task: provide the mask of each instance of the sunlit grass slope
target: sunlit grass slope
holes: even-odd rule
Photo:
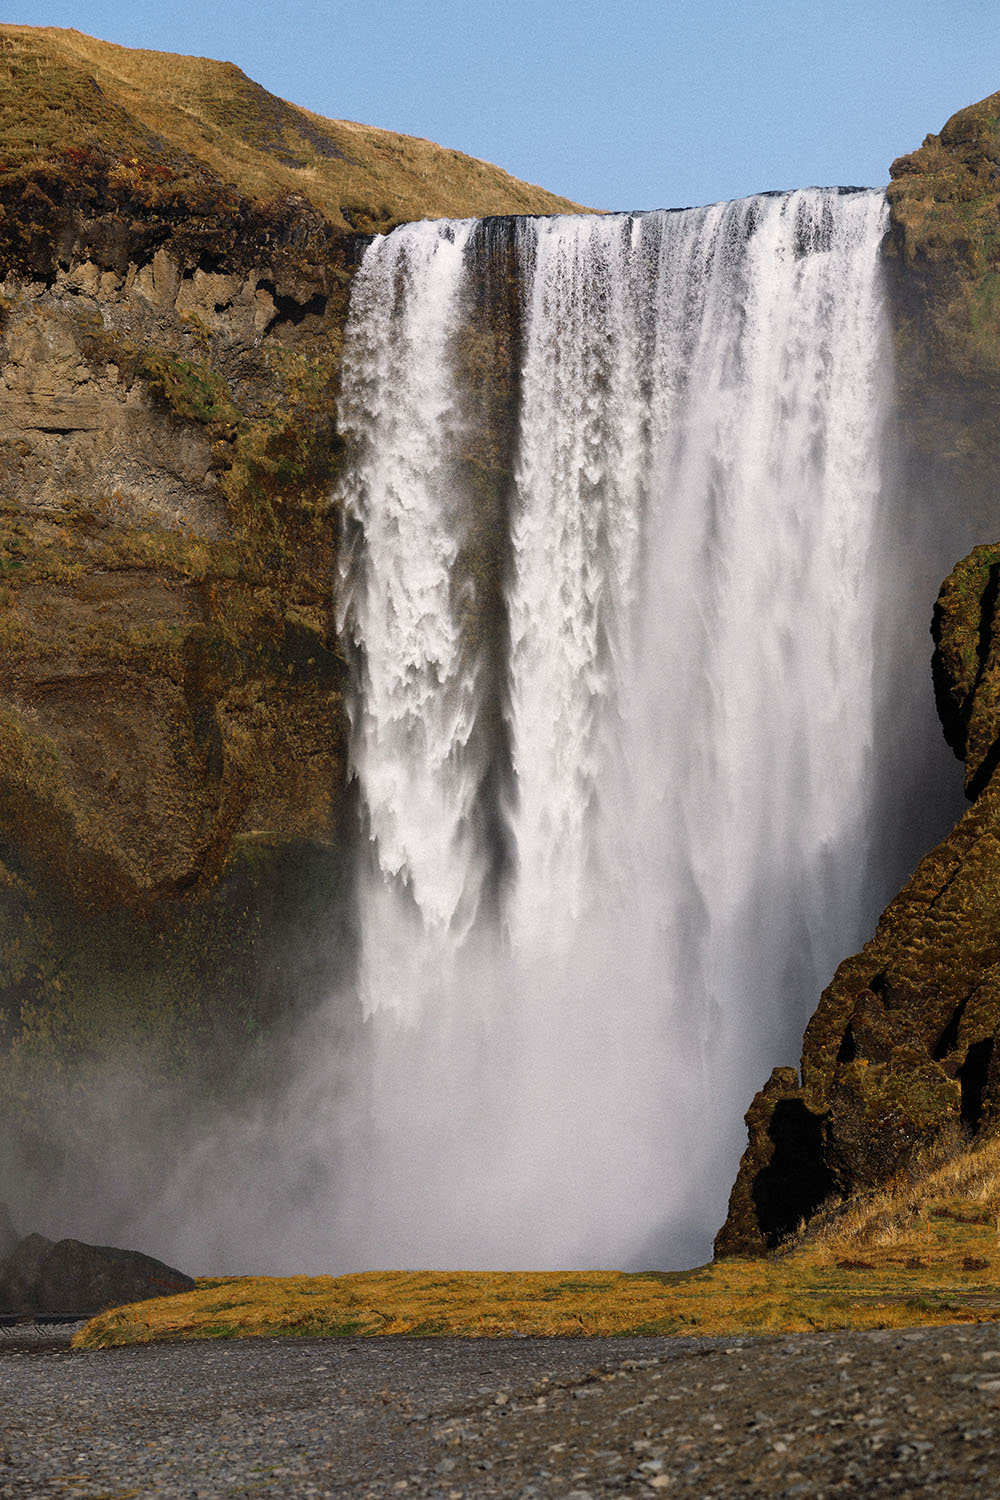
[[[333,222],[366,228],[425,217],[567,212],[577,208],[570,201],[515,179],[497,167],[427,141],[347,121],[330,121],[271,95],[231,63],[117,46],[72,30],[1,25],[0,30],[0,167],[22,166],[90,148],[110,153],[134,172],[169,174],[173,182],[212,174],[250,200],[263,201],[293,193],[309,200]]]
[[[76,1337],[77,1346],[96,1347],[153,1340],[265,1335],[612,1336],[644,1334],[702,1335],[896,1327],[963,1321],[1000,1320],[1000,1140],[993,1139],[902,1177],[776,1254],[760,1260],[728,1260],[680,1273],[369,1273],[341,1277],[233,1278],[200,1281],[194,1292],[117,1309],[92,1320]]]

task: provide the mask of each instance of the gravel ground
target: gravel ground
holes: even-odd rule
[[[1000,1326],[984,1324],[900,1332],[798,1336],[763,1340],[260,1340],[154,1345],[107,1351],[70,1351],[61,1330],[6,1330],[0,1334],[0,1497],[84,1496],[104,1500],[156,1497],[358,1497],[451,1500],[582,1500],[606,1496],[758,1497],[909,1496],[994,1500],[1000,1491]]]

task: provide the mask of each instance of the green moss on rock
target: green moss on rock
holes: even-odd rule
[[[1000,622],[996,613],[1000,588],[1000,544],[980,546],[959,563],[943,584],[936,603],[933,624],[935,646],[933,673],[939,710],[947,741],[966,765],[966,787],[972,797],[992,772],[997,757],[1000,728]]]
[[[139,356],[137,372],[145,381],[149,390],[164,401],[171,412],[179,418],[219,429],[224,433],[232,431],[239,416],[224,378],[208,365],[165,352],[146,350]]]

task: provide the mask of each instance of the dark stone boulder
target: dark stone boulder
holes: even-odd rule
[[[0,1314],[24,1315],[65,1313],[94,1314],[114,1306],[188,1291],[194,1287],[193,1278],[144,1253],[111,1247],[91,1245],[69,1238],[54,1242],[39,1234],[30,1234],[0,1264]]]

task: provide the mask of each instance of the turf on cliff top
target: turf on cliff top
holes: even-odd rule
[[[331,121],[271,95],[233,64],[175,54],[123,48],[67,29],[0,26],[0,148],[7,170],[46,161],[64,163],[68,182],[76,178],[92,150],[111,159],[121,182],[145,186],[154,200],[189,192],[193,206],[225,184],[255,204],[296,193],[311,202],[335,226],[372,230],[423,217],[565,212],[577,208],[569,200],[516,180],[497,167],[430,142],[347,121]]]

